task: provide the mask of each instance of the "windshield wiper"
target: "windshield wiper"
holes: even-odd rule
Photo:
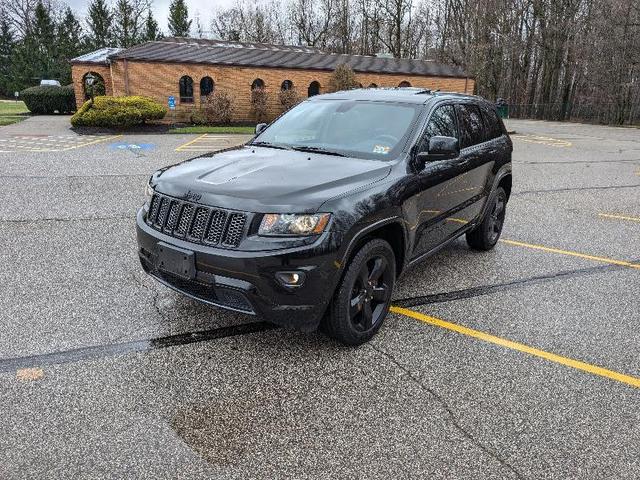
[[[256,141],[258,142],[252,142],[248,145],[256,146],[260,146],[270,148],[285,150],[291,150],[291,147],[280,145],[275,144],[268,142],[260,141]]]
[[[291,150],[306,152],[325,154],[335,156],[344,157],[347,155],[334,151],[325,149],[321,147],[309,146],[295,146],[290,148],[293,149]]]

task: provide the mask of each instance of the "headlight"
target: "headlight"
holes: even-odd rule
[[[148,183],[147,183],[144,189],[144,203],[143,207],[148,210],[148,208],[149,208],[154,191],[150,184]]]
[[[269,236],[286,235],[310,235],[319,234],[323,232],[330,218],[330,214],[326,213],[314,214],[309,215],[303,214],[266,214],[263,218],[258,231],[259,235]]]

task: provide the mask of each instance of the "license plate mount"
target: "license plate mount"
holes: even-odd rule
[[[189,280],[195,278],[196,274],[194,252],[192,251],[176,247],[163,242],[156,243],[156,256],[157,260],[156,267],[160,270]]]

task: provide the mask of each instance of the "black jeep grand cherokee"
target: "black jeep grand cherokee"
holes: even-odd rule
[[[270,125],[258,125],[254,139],[246,145],[183,162],[154,172],[147,187],[147,201],[136,217],[140,259],[144,270],[162,283],[197,300],[228,309],[258,315],[275,323],[308,332],[321,324],[330,335],[347,344],[359,344],[373,337],[387,315],[396,277],[409,265],[423,259],[463,233],[472,249],[491,250],[500,236],[512,183],[511,170],[512,143],[493,106],[480,98],[409,88],[392,89],[362,89],[313,97],[293,108]]]

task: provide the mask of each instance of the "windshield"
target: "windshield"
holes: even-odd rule
[[[399,154],[412,125],[419,112],[420,105],[348,100],[317,100],[302,103],[286,113],[253,140],[252,144],[305,151],[372,159],[387,159],[394,158]]]

